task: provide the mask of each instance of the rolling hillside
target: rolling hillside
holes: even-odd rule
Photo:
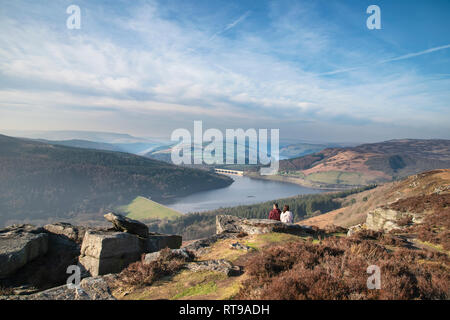
[[[300,224],[309,225],[314,225],[322,228],[327,225],[332,224],[347,227],[362,223],[366,220],[367,213],[375,208],[395,203],[401,200],[405,201],[405,198],[412,205],[418,197],[427,197],[434,194],[449,194],[450,190],[450,169],[443,169],[441,170],[435,170],[410,176],[399,181],[392,182],[381,185],[376,188],[351,195],[339,200],[342,203],[343,207],[318,216],[301,221]]]
[[[156,201],[210,189],[224,187],[232,183],[232,179],[204,171],[177,167],[173,165],[126,153],[93,150],[54,145],[0,135],[0,226],[9,222],[37,221],[45,222],[49,220],[74,218],[80,214],[90,214],[95,217],[101,212],[132,201],[139,195],[151,196]]]
[[[99,142],[95,142],[86,140],[73,139],[69,140],[57,140],[57,141],[41,139],[37,139],[36,141],[42,142],[48,144],[58,145],[72,147],[90,149],[109,151],[125,152],[126,151],[118,147],[113,144]]]
[[[280,161],[280,168],[278,177],[292,182],[314,187],[342,187],[357,186],[390,181],[413,174],[429,170],[446,168],[450,168],[450,140],[418,140],[407,139],[403,140],[395,140],[344,148],[328,148],[316,153],[297,158]]]

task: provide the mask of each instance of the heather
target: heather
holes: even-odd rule
[[[317,243],[306,241],[284,244],[265,249],[248,262],[246,271],[249,277],[244,283],[237,298],[242,299],[292,300],[297,299],[337,299],[341,300],[352,299],[399,299],[403,300],[420,299],[449,299],[450,277],[448,271],[449,259],[446,254],[421,250],[412,250],[401,247],[391,250],[374,240],[363,239],[359,236],[344,238],[329,237]],[[366,271],[369,265],[377,265],[381,271],[381,290],[367,288],[367,280],[369,276]]]

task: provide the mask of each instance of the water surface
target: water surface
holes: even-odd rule
[[[324,192],[321,190],[312,189],[289,183],[255,179],[243,176],[238,176],[230,175],[235,181],[229,186],[224,188],[208,191],[196,193],[176,200],[166,206],[183,213],[195,212],[199,212],[217,209],[223,207],[229,207],[241,205],[253,204],[271,200],[293,196],[301,194],[310,194]]]

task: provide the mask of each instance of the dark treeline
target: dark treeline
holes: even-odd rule
[[[215,215],[231,215],[246,218],[267,218],[268,214],[272,207],[273,202],[277,202],[281,208],[285,204],[289,206],[294,215],[294,220],[299,221],[311,216],[331,211],[342,207],[342,202],[337,200],[352,194],[375,188],[374,184],[370,186],[338,192],[308,195],[302,195],[294,197],[279,199],[275,201],[269,201],[257,204],[225,208],[221,208],[216,210],[198,213],[190,213],[171,221],[147,221],[148,226],[152,232],[175,234],[181,234],[184,240],[189,240],[201,238],[209,236],[215,233]]]

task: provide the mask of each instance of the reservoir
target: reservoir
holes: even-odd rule
[[[235,180],[230,186],[224,188],[208,191],[196,193],[185,197],[180,198],[171,203],[164,205],[182,213],[199,212],[234,206],[253,204],[303,194],[310,194],[324,192],[323,190],[311,189],[294,184],[274,181],[254,179],[245,176],[227,175]]]

